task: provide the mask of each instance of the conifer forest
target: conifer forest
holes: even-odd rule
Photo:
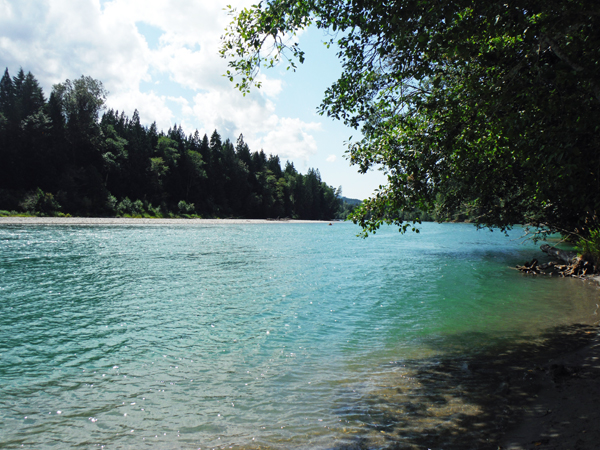
[[[216,129],[209,137],[198,132],[186,135],[181,126],[175,125],[166,132],[158,130],[155,122],[149,126],[142,124],[137,109],[130,118],[125,113],[105,108],[107,93],[100,81],[86,76],[54,85],[48,100],[35,76],[22,69],[12,78],[7,67],[0,83],[0,211],[46,215],[151,217],[212,217],[334,219],[342,209],[341,191],[326,184],[317,169],[309,169],[306,174],[299,173],[291,162],[282,163],[277,155],[267,155],[262,151],[251,151],[241,134],[234,143],[221,137]]]

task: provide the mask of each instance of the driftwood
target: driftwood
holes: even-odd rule
[[[579,256],[574,252],[566,251],[544,244],[540,247],[542,251],[546,253],[550,256],[561,261],[559,262],[550,262],[545,264],[539,265],[536,259],[530,262],[527,262],[522,266],[517,265],[516,268],[522,272],[535,275],[542,274],[546,274],[545,270],[550,269],[550,274],[566,277],[579,277],[593,274],[598,272],[598,268],[591,262]]]
[[[556,258],[565,263],[570,264],[574,263],[577,258],[577,253],[575,252],[561,250],[551,246],[547,244],[543,244],[540,248],[543,252],[547,253],[551,257]]]
[[[517,265],[516,267],[518,270],[528,274],[532,274],[536,275],[541,273],[541,268],[538,264],[538,260],[534,259],[530,262],[526,262],[521,266]]]
[[[588,261],[581,257],[577,257],[567,268],[563,273],[563,276],[582,276],[591,275],[597,272],[597,269],[591,261]]]

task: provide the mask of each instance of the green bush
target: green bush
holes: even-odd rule
[[[123,198],[118,204],[116,208],[117,214],[121,216],[126,216],[131,214],[132,210],[132,205],[133,207],[131,200],[127,197]]]
[[[160,206],[155,207],[151,204],[148,204],[147,209],[148,212],[151,217],[158,218],[162,218],[163,216],[163,214]]]
[[[581,238],[577,241],[576,248],[578,252],[584,259],[592,261],[598,265],[600,262],[600,229],[595,230],[591,230],[588,239]]]
[[[24,197],[20,204],[23,211],[30,213],[40,213],[46,215],[55,215],[61,208],[60,204],[55,199],[52,193],[45,193],[38,187],[37,190],[29,193]]]
[[[144,210],[144,205],[142,201],[138,199],[138,200],[134,201],[132,206],[133,210],[132,211],[134,215],[138,215],[141,217],[145,211]]]
[[[108,194],[105,204],[106,208],[107,209],[109,213],[113,214],[117,211],[118,207],[118,203],[117,198],[110,194]]]
[[[178,203],[178,209],[181,215],[182,214],[193,214],[195,211],[195,207],[194,203],[187,203],[186,201],[182,200]]]

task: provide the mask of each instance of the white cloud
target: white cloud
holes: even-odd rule
[[[142,124],[149,126],[151,123],[156,122],[158,130],[167,130],[176,120],[173,112],[168,106],[166,102],[169,98],[165,96],[160,96],[153,92],[147,93],[142,93],[138,91],[130,91],[108,96],[107,107],[120,111],[124,111],[127,116],[132,116],[134,108],[138,110]]]
[[[321,130],[321,123],[307,123],[295,118],[282,118],[278,120],[275,128],[268,132],[266,136],[260,140],[266,152],[280,155],[284,159],[295,159],[308,160],[317,150],[316,139],[308,132]]]
[[[242,132],[253,151],[262,148],[268,153],[277,153],[283,158],[307,160],[318,150],[313,133],[321,129],[320,124],[276,115],[274,103],[283,89],[282,81],[261,74],[262,89],[243,97],[223,75],[228,65],[219,55],[220,37],[231,18],[226,13],[221,2],[182,0],[175,3],[158,0],[115,0],[111,1],[87,0],[0,0],[0,60],[15,75],[19,67],[34,74],[48,96],[53,84],[87,75],[101,80],[109,93],[108,106],[130,115],[138,108],[143,124],[156,122],[159,129],[165,130],[175,123],[181,124],[186,132],[190,133],[197,128],[209,134],[216,128],[223,137],[235,138]],[[140,21],[162,30],[157,47],[150,48],[137,26]],[[238,7],[248,6],[253,0],[236,0],[228,2]]]
[[[262,149],[267,153],[277,154],[283,159],[291,159],[308,160],[317,150],[315,138],[309,133],[321,130],[321,124],[314,122],[307,123],[295,118],[282,118],[274,114],[275,107],[273,102],[256,93],[243,97],[235,91],[227,90],[197,94],[194,98],[192,107],[185,108],[186,120],[184,127],[188,124],[187,120],[201,122],[203,126],[200,132],[210,135],[215,128],[223,136],[235,140],[239,134],[243,134],[246,141],[252,150],[258,150]]]
[[[328,162],[334,163],[337,160],[337,156],[335,155],[331,155],[327,157],[326,160]]]
[[[261,83],[260,92],[265,95],[269,97],[276,97],[281,92],[283,88],[283,84],[281,80],[267,78],[264,73],[260,73],[257,78],[257,81]]]
[[[266,100],[255,94],[245,97],[232,90],[212,90],[205,93],[201,93],[194,96],[190,114],[186,119],[197,122],[202,124],[201,130],[209,134],[216,128],[222,135],[234,136],[240,133],[249,134],[273,125],[277,121],[274,117],[274,104],[270,101]]]

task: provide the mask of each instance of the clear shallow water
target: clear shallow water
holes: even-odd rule
[[[541,255],[534,244],[521,245],[518,231],[510,238],[462,224],[423,224],[421,234],[400,235],[395,229],[385,229],[365,240],[356,237],[357,228],[350,224],[273,224],[198,226],[4,226],[0,228],[0,448],[149,448],[174,449],[230,447],[303,448],[342,448],[347,445],[386,446],[372,437],[374,415],[368,411],[385,409],[384,393],[373,406],[373,394],[386,386],[401,386],[408,396],[422,398],[425,389],[403,362],[434,364],[450,355],[459,358],[534,337],[557,325],[597,320],[598,289],[576,280],[525,277],[510,268]],[[476,412],[477,406],[447,400],[439,415]]]

